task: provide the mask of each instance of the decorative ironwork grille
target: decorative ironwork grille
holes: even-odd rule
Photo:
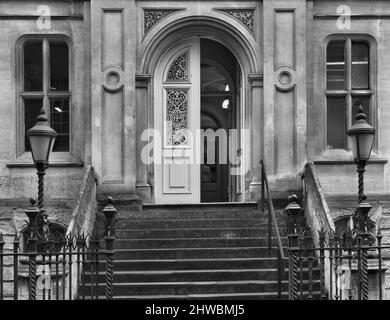
[[[62,300],[85,299],[112,299],[113,295],[114,251],[114,229],[116,212],[111,199],[103,211],[106,218],[106,226],[103,234],[88,235],[84,233],[63,235],[59,234],[49,234],[48,238],[42,237],[42,233],[38,232],[39,226],[37,222],[39,216],[34,215],[30,213],[39,213],[39,208],[31,207],[26,211],[29,215],[27,242],[27,248],[22,248],[19,236],[15,234],[14,239],[11,243],[5,242],[2,234],[0,232],[0,300]],[[105,292],[99,291],[99,283],[102,283],[102,276],[105,280]]]
[[[189,53],[185,52],[175,59],[168,69],[167,77],[167,81],[185,81],[189,80],[188,75],[188,54]]]
[[[168,126],[167,130],[168,138],[168,144],[173,145],[179,145],[187,143],[187,137],[186,133],[187,127],[188,100],[188,90],[184,89],[168,89],[167,92],[167,118],[166,118]]]
[[[390,249],[390,244],[382,244],[382,237],[380,229],[376,236],[365,234],[358,234],[348,231],[338,234],[322,231],[318,232],[319,245],[314,245],[313,236],[308,229],[299,230],[299,228],[289,233],[289,259],[289,299],[318,299],[341,300],[382,300],[384,296],[384,284],[386,267],[382,259],[382,251]]]

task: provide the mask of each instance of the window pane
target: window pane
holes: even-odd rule
[[[363,43],[353,42],[352,45],[352,76],[351,74],[352,80],[352,89],[369,89],[369,47],[367,43]]]
[[[43,72],[43,68],[42,41],[35,41],[33,42],[26,42],[24,45],[24,91],[42,91]]]
[[[341,90],[345,89],[345,53],[344,55],[345,41],[341,42],[337,41],[338,42],[330,42],[327,47],[327,90]]]
[[[370,97],[353,97],[352,100],[352,124],[355,122],[355,118],[358,112],[359,105],[362,105],[363,107],[363,111],[367,117],[367,122],[372,125],[371,121],[370,108]]]
[[[60,98],[58,99],[52,99],[50,102],[50,122],[51,126],[58,134],[53,149],[54,152],[69,151],[69,101],[66,97],[62,99]]]
[[[33,100],[29,99],[25,99],[27,100],[24,100],[25,122],[25,151],[31,151],[31,149],[28,138],[27,137],[27,131],[35,125],[38,116],[42,107],[42,99],[37,99]]]
[[[50,91],[69,91],[69,68],[68,47],[66,43],[62,42],[51,42],[50,45]]]
[[[333,149],[346,149],[346,110],[345,97],[327,97],[327,140],[328,148]]]

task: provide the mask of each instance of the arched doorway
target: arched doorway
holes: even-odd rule
[[[224,202],[236,200],[236,176],[230,174],[230,169],[231,163],[229,157],[229,153],[231,145],[230,141],[232,130],[238,128],[240,116],[239,107],[240,102],[236,94],[237,83],[239,83],[241,74],[239,66],[233,54],[224,46],[217,42],[207,39],[201,39],[201,128],[207,133],[209,130],[213,135],[204,134],[202,140],[203,148],[202,150],[203,162],[201,166],[201,202]],[[220,140],[226,138],[226,142]]]
[[[160,60],[154,78],[154,127],[159,133],[159,139],[154,139],[154,151],[159,156],[155,156],[154,173],[154,194],[156,203],[187,203],[232,201],[236,200],[236,176],[230,176],[230,138],[231,129],[237,128],[240,120],[238,104],[240,100],[236,88],[241,74],[239,66],[233,54],[224,46],[214,41],[198,37],[194,37],[175,44]],[[204,152],[212,146],[215,151],[214,163],[208,163],[208,151],[206,151],[206,163],[204,163]],[[210,130],[216,133],[212,140],[208,140],[204,146],[204,137],[201,129]]]

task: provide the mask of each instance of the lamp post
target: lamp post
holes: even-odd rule
[[[44,209],[43,203],[44,199],[44,180],[45,172],[49,164],[49,157],[53,147],[57,134],[57,132],[49,126],[47,117],[44,108],[41,108],[40,114],[37,118],[37,122],[34,127],[33,127],[27,131],[27,136],[28,136],[31,148],[32,157],[37,170],[38,180],[38,207],[40,211],[40,225],[42,228],[42,235],[43,239],[47,239],[48,233],[49,232],[48,225],[47,215]]]
[[[368,213],[371,209],[371,205],[365,202],[366,198],[364,191],[364,177],[365,167],[370,157],[375,137],[375,129],[367,123],[366,119],[367,117],[363,112],[363,106],[359,105],[358,113],[355,118],[356,120],[353,126],[349,129],[347,133],[350,140],[350,145],[351,145],[355,163],[357,164],[358,180],[358,206],[355,211],[355,229],[357,233],[357,238],[362,245],[369,245],[374,237],[371,234],[368,229]]]
[[[359,196],[358,201],[360,204],[363,200],[364,194],[364,177],[365,167],[370,157],[375,137],[375,130],[372,126],[368,124],[366,120],[367,116],[363,112],[363,108],[360,104],[358,111],[358,113],[355,118],[356,120],[353,126],[347,132],[350,142],[355,163],[357,164],[358,180],[358,194]]]

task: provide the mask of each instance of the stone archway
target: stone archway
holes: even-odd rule
[[[241,71],[241,87],[242,111],[240,127],[248,130],[248,134],[241,137],[243,168],[240,191],[242,195],[241,200],[245,201],[250,200],[251,187],[260,188],[260,171],[258,165],[262,152],[262,129],[263,120],[262,115],[262,83],[260,50],[248,36],[236,26],[231,25],[224,19],[206,16],[184,16],[179,19],[161,25],[159,30],[155,30],[153,35],[148,35],[140,49],[139,75],[137,79],[143,82],[138,88],[143,88],[142,94],[137,95],[137,105],[147,103],[147,115],[137,112],[141,119],[137,123],[139,127],[137,131],[141,134],[143,128],[153,128],[154,109],[153,82],[146,86],[143,80],[152,78],[160,59],[170,48],[181,40],[196,37],[206,38],[220,43],[230,49],[238,61]],[[138,158],[137,165],[138,169],[137,184],[137,190],[146,189],[146,194],[143,198],[151,201],[152,187],[154,183],[154,177],[153,166],[145,165]],[[146,142],[139,144],[139,150],[145,146]],[[144,192],[139,192],[144,196]]]

